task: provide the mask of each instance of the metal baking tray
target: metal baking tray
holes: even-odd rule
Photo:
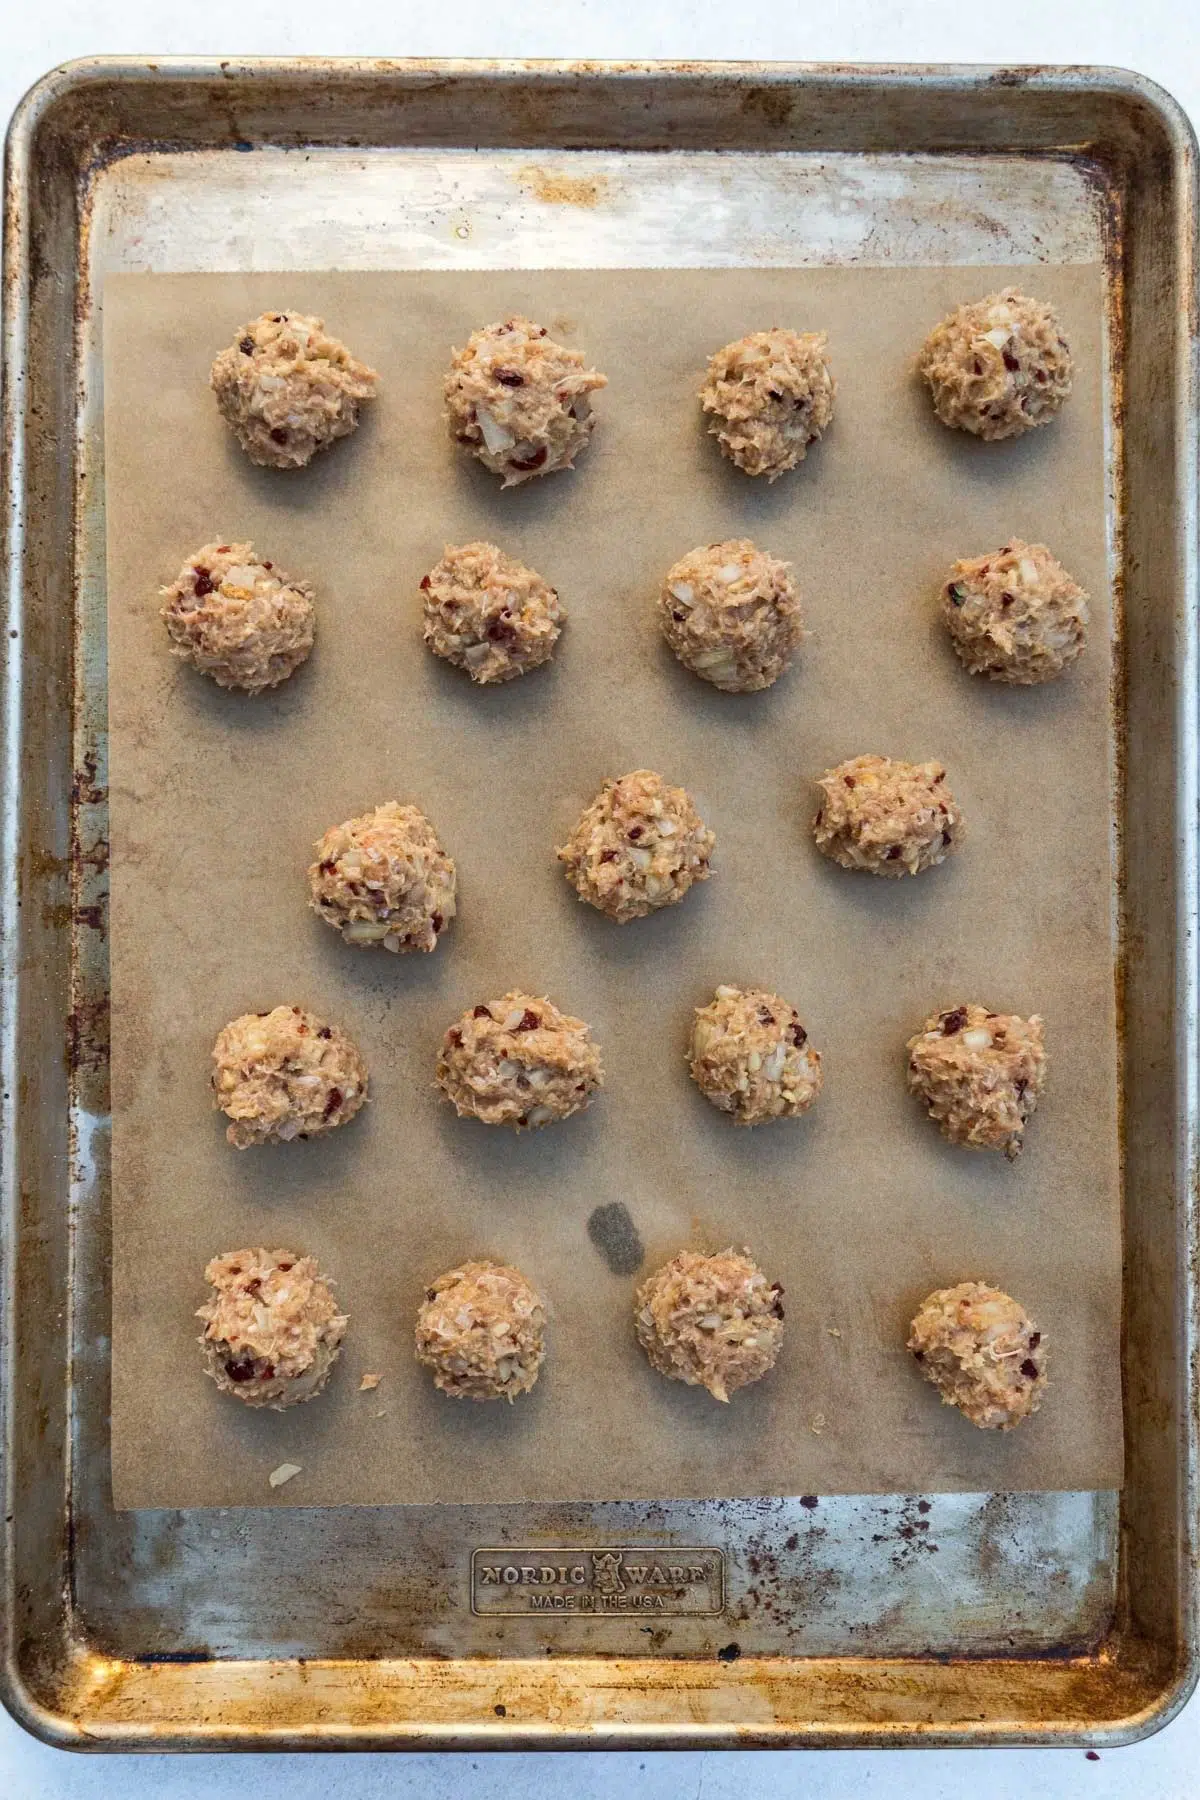
[[[1128,1741],[1156,1728],[1181,1705],[1196,1678],[1197,490],[1196,145],[1176,104],[1138,76],[1104,70],[323,62],[96,61],[53,72],[22,103],[7,141],[5,230],[2,1067],[4,1586],[3,1699],[28,1728],[60,1746],[116,1749],[837,1745]],[[1050,261],[1097,257],[1107,271],[1111,566],[1120,632],[1119,979],[1123,1045],[1126,1488],[1116,1493],[821,1498],[745,1502],[114,1513],[109,1496],[107,1427],[109,1292],[104,499],[100,327],[103,278],[111,270]]]

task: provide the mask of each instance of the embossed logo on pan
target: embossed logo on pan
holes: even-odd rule
[[[476,1614],[510,1616],[572,1613],[596,1616],[650,1613],[661,1615],[715,1616],[724,1611],[724,1552],[712,1547],[544,1546],[475,1549],[471,1565],[471,1609]]]

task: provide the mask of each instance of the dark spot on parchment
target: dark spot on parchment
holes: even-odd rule
[[[593,1209],[587,1224],[588,1236],[615,1275],[628,1276],[637,1272],[644,1260],[644,1247],[627,1207],[622,1202],[612,1202]]]

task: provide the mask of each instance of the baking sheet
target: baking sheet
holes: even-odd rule
[[[1109,618],[1105,556],[1100,269],[1038,269],[1027,283],[1063,307],[1080,372],[1059,424],[1015,445],[981,446],[937,427],[911,370],[924,331],[950,305],[1022,274],[953,269],[109,278],[104,298],[110,628],[114,1175],[113,1474],[118,1506],[711,1496],[804,1492],[1113,1487],[1121,1477]],[[443,437],[439,376],[451,343],[510,309],[524,309],[582,346],[611,377],[594,446],[576,473],[503,494]],[[746,1244],[788,1291],[789,1336],[773,1376],[726,1407],[652,1375],[629,1330],[633,1276],[613,1274],[588,1219],[617,1200],[629,1209],[651,1268],[682,1245]],[[327,1395],[290,1416],[250,1414],[201,1376],[192,1320],[208,1255],[259,1241],[313,1251],[336,1277],[352,1331]],[[361,432],[301,475],[254,470],[220,423],[205,384],[210,357],[244,319],[273,304],[319,312],[384,378]],[[429,1084],[440,1033],[464,1007],[518,984],[589,1018],[606,1055],[608,1090],[587,1115],[520,1141],[453,1117]],[[236,534],[317,587],[320,617],[313,663],[280,693],[255,702],[221,693],[167,656],[154,591],[201,542]],[[353,1032],[373,1068],[373,1106],[329,1141],[237,1156],[207,1102],[208,1049],[228,1016],[284,1001],[311,1006]],[[663,568],[695,543],[745,534],[796,563],[813,632],[800,665],[767,695],[724,697],[685,675],[658,642],[651,603]],[[351,952],[304,907],[309,846],[325,825],[392,796],[424,805],[460,866],[461,912],[433,959]],[[1085,662],[1055,690],[1008,694],[968,680],[941,639],[934,601],[947,565],[1016,535],[1047,540],[1093,595],[1094,629]],[[903,1091],[903,1042],[928,1011],[969,996],[1047,1017],[1052,1083],[1017,1166],[946,1147]],[[552,853],[604,776],[648,765],[689,786],[718,835],[715,878],[679,908],[620,929],[575,902]],[[774,319],[828,329],[840,391],[835,427],[797,474],[764,491],[726,467],[702,432],[693,393],[708,350]],[[490,535],[557,584],[572,615],[555,665],[496,693],[480,693],[421,648],[417,583],[445,542]],[[1016,1434],[979,1434],[937,1403],[901,1348],[911,1310],[930,1287],[979,1274],[1017,1292],[1048,1334],[1053,1384],[1042,1412]],[[862,749],[945,760],[971,832],[963,855],[911,885],[860,880],[822,862],[807,839],[808,776]],[[549,1301],[551,1353],[535,1393],[511,1409],[458,1406],[435,1394],[411,1357],[411,1319],[429,1276],[477,1253],[519,1262]],[[691,1009],[721,980],[762,982],[796,1001],[826,1062],[826,1093],[808,1120],[739,1134],[697,1096],[682,1059]],[[302,1473],[277,1491],[265,1479],[285,1459]]]

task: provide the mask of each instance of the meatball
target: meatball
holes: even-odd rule
[[[241,328],[233,344],[216,357],[209,377],[220,412],[233,429],[243,449],[256,464],[280,468],[303,468],[318,451],[356,430],[360,403],[374,398],[378,374],[354,358],[344,344],[326,334],[323,320],[295,312],[266,313]]]
[[[751,477],[765,474],[770,483],[798,464],[832,421],[836,385],[825,358],[826,334],[774,329],[753,333],[724,346],[711,357],[699,400],[723,454]]]
[[[489,1125],[507,1125],[517,1129],[541,1127],[586,1108],[604,1083],[601,1057],[586,1022],[561,1012],[549,1000],[513,990],[498,999],[469,1010],[445,1034],[436,1070],[437,1083],[461,1117],[472,1116]]]
[[[202,1338],[206,1371],[220,1388],[248,1405],[282,1410],[315,1397],[322,1389],[337,1358],[348,1320],[337,1308],[329,1280],[321,1275],[316,1259],[285,1250],[260,1249],[234,1251],[209,1261],[204,1276],[214,1292],[195,1315],[206,1325]]]
[[[930,389],[936,414],[946,426],[961,429],[988,441],[1004,440],[1050,422],[1071,393],[1073,360],[1058,317],[1050,306],[1008,287],[998,293],[957,308],[935,327],[922,349],[919,368]]]
[[[956,1406],[974,1425],[986,1429],[1010,1430],[1038,1408],[1046,1382],[1044,1338],[1018,1302],[999,1289],[974,1281],[930,1293],[913,1320],[908,1345],[926,1378],[939,1390],[944,1403]]]
[[[962,815],[948,787],[944,768],[938,763],[915,764],[871,754],[848,760],[817,778],[823,797],[813,822],[814,839],[821,852],[843,867],[887,877],[914,875],[939,864],[960,847],[963,830]]]
[[[472,333],[464,349],[454,351],[444,387],[451,434],[508,487],[573,466],[576,457],[587,447],[595,422],[589,395],[607,385],[607,377],[586,365],[585,357],[550,338],[544,327],[515,314],[505,320]]]
[[[539,1294],[523,1273],[513,1267],[486,1261],[471,1261],[438,1277],[429,1288],[417,1316],[415,1338],[417,1359],[432,1371],[435,1387],[454,1398],[484,1401],[501,1398],[511,1401],[534,1387],[545,1355],[545,1311]]]
[[[221,687],[257,694],[284,681],[308,658],[314,643],[315,615],[312,590],[308,582],[295,580],[268,562],[259,562],[250,543],[209,544],[190,557],[173,584],[160,590],[163,617],[172,642],[172,652],[211,677]]]
[[[316,859],[307,872],[313,909],[351,945],[367,948],[379,945],[391,952],[434,951],[444,928],[456,911],[456,868],[442,847],[431,823],[418,807],[390,801],[328,830],[315,846]]]
[[[947,1141],[977,1149],[1000,1149],[1011,1162],[1021,1153],[1025,1125],[1035,1110],[1044,1085],[1046,1063],[1043,1022],[1039,1016],[1023,1017],[992,1013],[980,1005],[966,1004],[932,1015],[908,1042],[908,1087],[925,1106]]]
[[[712,1256],[684,1250],[649,1278],[638,1291],[635,1304],[635,1333],[652,1366],[661,1374],[690,1386],[703,1385],[718,1401],[727,1402],[733,1392],[762,1378],[775,1364],[783,1339],[782,1287],[769,1281],[746,1252],[739,1255],[732,1248]]]
[[[345,1033],[297,1007],[279,1006],[269,1012],[242,1015],[222,1029],[212,1051],[214,1104],[231,1120],[225,1135],[237,1149],[327,1134],[354,1117],[367,1099],[368,1071],[360,1052]]]
[[[805,1112],[815,1103],[822,1086],[821,1056],[808,1042],[807,1033],[793,1005],[767,990],[721,985],[709,1005],[696,1009],[689,1054],[690,1073],[702,1093],[715,1107],[731,1115],[735,1124],[748,1126]]]
[[[804,635],[799,598],[789,565],[758,550],[750,540],[732,540],[693,550],[668,570],[659,600],[660,622],[665,639],[685,667],[720,689],[732,692],[750,692],[771,686],[788,667]]]
[[[566,845],[555,850],[580,898],[621,924],[682,900],[694,882],[708,880],[715,835],[704,824],[685,789],[668,786],[658,773],[639,769],[619,779],[609,780],[581,815]]]
[[[1088,597],[1046,547],[1013,539],[996,553],[955,563],[943,593],[942,615],[957,654],[968,671],[1015,685],[1033,685],[1056,678],[1083,651],[1089,620]]]
[[[424,642],[436,655],[467,671],[473,681],[481,685],[510,681],[552,658],[566,614],[556,591],[537,573],[511,558],[490,542],[477,541],[460,546],[447,546],[440,562],[424,577]]]

